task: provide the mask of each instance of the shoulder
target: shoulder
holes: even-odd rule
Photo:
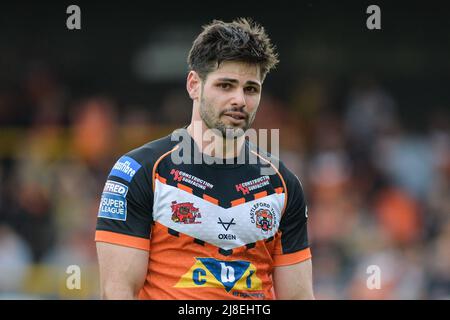
[[[250,152],[256,153],[261,160],[263,166],[264,164],[268,165],[270,163],[274,168],[276,173],[278,173],[285,182],[290,185],[295,185],[299,184],[301,186],[300,180],[297,175],[294,174],[284,163],[279,156],[273,154],[248,141],[247,142]]]
[[[145,144],[126,153],[123,157],[129,157],[131,158],[140,164],[143,165],[153,164],[158,161],[158,159],[166,153],[172,150],[178,142],[171,140],[171,135],[168,135],[159,139],[151,141]]]
[[[177,142],[172,140],[170,135],[169,135],[159,139],[151,141],[122,155],[115,163],[111,170],[110,175],[116,177],[120,178],[126,182],[130,183],[132,180],[136,181],[136,179],[141,180],[141,179],[152,175],[152,171],[154,166],[163,155],[173,149]]]

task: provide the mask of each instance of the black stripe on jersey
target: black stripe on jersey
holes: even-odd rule
[[[274,236],[272,236],[268,238],[264,241],[267,243],[268,243],[274,240]]]
[[[249,249],[255,248],[256,244],[255,242],[247,244],[246,243],[246,247],[249,251]]]
[[[173,229],[169,228],[168,229],[168,233],[173,236],[178,237],[179,237],[179,232]]]
[[[228,256],[232,254],[233,252],[233,250],[232,249],[228,250],[227,250],[220,248],[218,249],[220,250],[218,250],[221,255]]]
[[[196,243],[203,246],[205,245],[205,241],[195,238],[194,241],[194,243]]]

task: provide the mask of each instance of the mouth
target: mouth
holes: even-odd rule
[[[245,113],[235,111],[232,111],[224,113],[224,115],[232,119],[236,122],[238,122],[245,121],[247,117]]]

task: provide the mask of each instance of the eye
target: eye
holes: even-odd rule
[[[259,92],[258,88],[251,86],[247,87],[246,86],[245,90],[250,93],[257,93]]]
[[[231,84],[227,83],[219,83],[218,86],[219,87],[226,90],[231,88]]]

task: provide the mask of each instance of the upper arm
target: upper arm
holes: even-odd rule
[[[276,299],[285,300],[314,299],[312,280],[312,263],[310,259],[297,263],[297,264],[275,267],[273,273],[273,278],[275,294]]]
[[[312,267],[307,228],[308,215],[306,201],[302,186],[298,178],[282,166],[280,168],[286,180],[287,202],[286,208],[280,221],[279,232],[276,238],[276,245],[273,256],[274,262],[273,279],[276,299],[314,299],[312,285]]]
[[[149,251],[101,242],[97,242],[97,250],[99,265],[100,275],[101,297],[108,299],[135,299],[143,286],[147,272]]]

